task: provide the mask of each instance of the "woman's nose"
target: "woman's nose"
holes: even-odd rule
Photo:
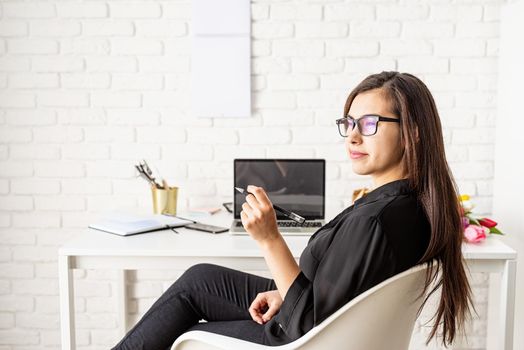
[[[348,130],[348,134],[347,137],[348,141],[352,144],[358,144],[362,142],[362,136],[358,130],[358,128],[356,125],[352,130]]]

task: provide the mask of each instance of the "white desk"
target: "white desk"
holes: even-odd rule
[[[74,298],[74,290],[73,269],[109,269],[122,271],[118,283],[121,297],[119,303],[120,328],[123,335],[127,329],[127,297],[125,289],[125,270],[156,269],[184,270],[197,263],[213,263],[241,270],[258,271],[267,271],[267,267],[255,242],[247,236],[234,236],[227,233],[215,235],[184,229],[177,229],[180,233],[176,234],[169,230],[127,237],[122,237],[98,231],[86,229],[86,232],[59,248],[59,275],[62,349],[75,349]],[[516,252],[494,237],[479,245],[465,245],[463,251],[471,272],[485,272],[501,274],[500,309],[499,319],[495,324],[500,328],[488,327],[488,338],[497,337],[494,349],[501,350],[512,350],[516,267]],[[309,237],[287,236],[286,240],[294,256],[298,259]],[[210,219],[201,221],[226,226],[231,218],[223,214],[218,214]]]

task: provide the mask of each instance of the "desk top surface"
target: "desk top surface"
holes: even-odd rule
[[[89,229],[65,244],[59,250],[59,255],[74,256],[148,256],[152,257],[165,256],[174,256],[185,257],[190,256],[213,257],[263,257],[256,242],[248,236],[232,235],[228,233],[212,234],[182,228],[178,228],[179,235],[170,230],[160,231],[124,237],[100,231]],[[487,240],[479,244],[463,244],[463,251],[466,259],[516,259],[517,255],[516,251],[497,238],[490,236]],[[309,236],[283,236],[294,256],[299,257],[302,251],[307,244]],[[201,221],[228,227],[232,218],[225,213],[206,220]]]

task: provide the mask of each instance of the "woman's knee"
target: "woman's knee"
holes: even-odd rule
[[[173,286],[178,286],[183,289],[194,289],[200,282],[204,282],[208,280],[213,276],[217,275],[218,271],[221,267],[216,265],[204,263],[194,265],[189,268],[174,282]]]
[[[210,274],[214,274],[215,273],[221,268],[220,266],[207,263],[199,263],[201,264],[196,264],[187,269],[182,275],[181,278],[185,278],[196,279],[209,276]]]

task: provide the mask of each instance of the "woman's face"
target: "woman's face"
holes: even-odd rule
[[[377,130],[375,134],[370,136],[363,136],[359,133],[357,125],[352,131],[348,130],[348,135],[345,140],[346,148],[352,162],[352,167],[354,172],[360,175],[371,175],[376,188],[377,187],[392,181],[404,178],[405,174],[402,161],[403,153],[400,137],[400,124],[395,122],[388,122],[380,121],[377,126]],[[390,110],[388,101],[382,94],[380,89],[374,89],[358,94],[354,99],[352,103],[348,114],[353,118],[357,119],[364,115],[373,114],[398,119]]]

